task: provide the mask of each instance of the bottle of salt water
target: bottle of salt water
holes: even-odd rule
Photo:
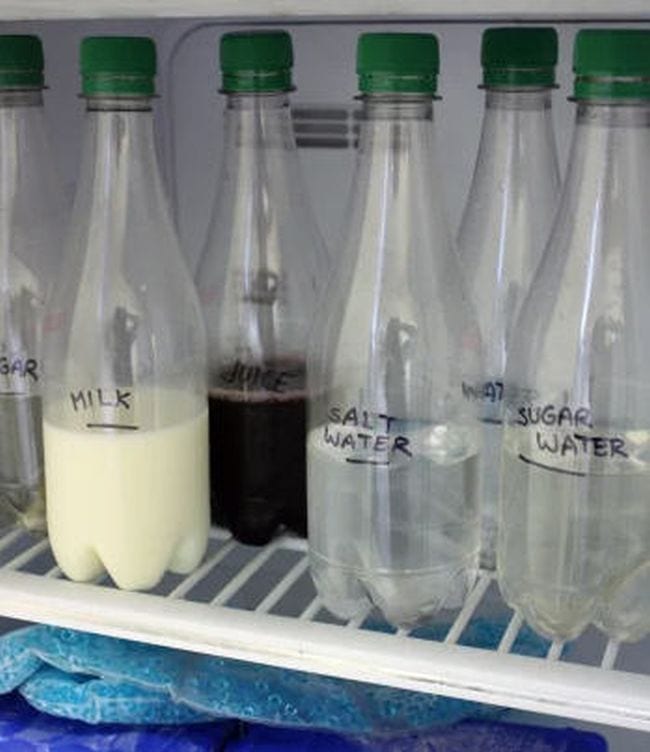
[[[355,617],[374,604],[392,624],[408,628],[426,620],[439,608],[460,606],[477,573],[480,524],[476,480],[480,434],[473,401],[463,398],[462,381],[476,383],[480,370],[480,338],[462,282],[457,258],[443,212],[438,173],[434,163],[432,113],[439,64],[437,38],[429,34],[373,33],[359,37],[357,65],[364,107],[346,243],[337,270],[326,289],[324,310],[317,316],[308,368],[311,395],[308,442],[308,513],[310,564],[317,589],[327,608],[342,618]]]
[[[574,54],[576,123],[567,174],[553,231],[515,332],[507,368],[502,493],[498,571],[504,597],[540,632],[556,639],[572,639],[593,622],[616,640],[637,640],[650,630],[650,297],[650,211],[650,32],[643,30],[582,30],[576,38]]]
[[[61,235],[65,211],[60,187],[54,173],[43,110],[43,53],[40,39],[34,36],[1,35],[0,40],[0,528],[17,524],[32,530],[42,531],[45,527],[41,400],[42,374],[41,351],[41,331],[47,284],[59,266]]]
[[[241,542],[265,545],[282,526],[306,536],[306,350],[315,307],[321,291],[327,258],[304,189],[289,107],[293,59],[291,36],[284,30],[235,32],[221,36],[220,59],[226,98],[224,147],[220,187],[197,281],[208,333],[210,430],[213,520],[224,523]]]
[[[208,422],[205,380],[205,336],[197,297],[174,233],[163,191],[155,154],[152,109],[156,60],[153,40],[135,37],[89,37],[81,43],[81,66],[87,109],[83,155],[74,210],[60,274],[47,309],[45,335],[44,437],[48,525],[54,556],[65,574],[75,580],[91,580],[106,570],[120,588],[141,589],[154,587],[168,568],[177,573],[189,573],[203,558],[209,526]]]
[[[482,401],[483,441],[480,469],[482,516],[482,539],[481,564],[493,570],[496,564],[497,517],[502,429],[503,383],[509,341],[520,309],[545,246],[555,211],[559,188],[559,175],[551,109],[551,96],[555,83],[555,65],[557,61],[557,34],[553,28],[506,27],[489,29],[483,34],[481,55],[485,93],[485,113],[474,175],[458,236],[459,249],[482,334],[486,379],[478,396]]]

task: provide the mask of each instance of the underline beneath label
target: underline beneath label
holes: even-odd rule
[[[388,466],[390,463],[390,461],[386,460],[360,459],[354,458],[346,458],[346,463],[357,464],[362,464],[380,466]]]
[[[578,471],[574,471],[550,466],[533,460],[519,453],[518,458],[526,463],[543,469],[562,474],[565,474],[580,477],[587,477],[587,473]]]
[[[86,426],[88,428],[104,428],[109,429],[128,430],[132,431],[139,430],[139,426],[131,425],[118,424],[104,423],[87,423]]]

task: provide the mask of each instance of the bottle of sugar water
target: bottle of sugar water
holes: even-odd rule
[[[53,162],[48,140],[43,108],[43,53],[40,40],[34,36],[1,35],[0,40],[0,529],[14,525],[41,532],[45,527],[41,400],[42,388],[41,336],[42,320],[48,282],[59,267],[61,235],[65,211],[60,187],[52,167]]]
[[[437,609],[460,606],[477,573],[479,540],[477,482],[479,431],[474,402],[464,397],[463,382],[475,384],[480,372],[480,339],[461,280],[458,262],[443,212],[440,180],[433,149],[432,105],[439,66],[437,37],[429,34],[371,33],[359,37],[357,64],[363,103],[359,151],[345,245],[339,257],[339,268],[326,289],[324,309],[317,319],[308,367],[311,394],[308,442],[308,516],[311,571],[321,598],[331,611],[344,619],[358,616],[374,604],[392,624],[408,628],[428,619]]]
[[[481,138],[473,179],[459,232],[458,243],[464,271],[476,310],[484,347],[485,379],[482,390],[483,449],[480,466],[482,517],[482,539],[481,562],[485,568],[494,569],[496,562],[497,517],[502,429],[503,382],[510,337],[533,274],[538,264],[549,233],[558,198],[559,176],[551,109],[551,96],[555,81],[555,65],[557,61],[557,33],[551,28],[506,27],[489,29],[482,36],[483,86],[485,90],[485,108]]]
[[[176,239],[162,188],[154,146],[152,106],[156,60],[153,40],[135,37],[90,37],[82,40],[81,64],[87,108],[82,162],[72,221],[62,266],[47,310],[45,332],[44,438],[48,524],[53,552],[65,575],[76,580],[90,580],[107,571],[120,588],[139,589],[155,586],[167,569],[186,574],[200,562],[206,548],[209,525],[208,422],[205,380],[205,337],[198,299]]]
[[[637,640],[650,630],[650,294],[650,211],[650,31],[597,29],[579,32],[574,52],[576,123],[567,176],[554,229],[514,336],[507,370],[502,503],[498,569],[503,596],[541,633],[557,639],[573,639],[592,622],[616,640]]]

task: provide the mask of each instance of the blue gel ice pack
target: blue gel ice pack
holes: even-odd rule
[[[406,691],[245,662],[183,652],[167,648],[54,627],[36,626],[15,631],[0,638],[0,693],[18,689],[34,707],[56,715],[93,722],[164,724],[196,723],[215,718],[230,718],[289,727],[319,729],[359,735],[372,735],[414,732],[471,718],[495,718],[504,711],[496,707],[445,697]],[[477,619],[466,628],[461,642],[466,645],[495,648],[506,625]],[[543,656],[549,644],[523,629],[516,652]],[[439,639],[449,625],[431,630],[421,637]]]
[[[242,739],[229,742],[226,748],[228,752],[468,752],[475,749],[484,752],[607,752],[607,744],[601,735],[569,729],[551,729],[486,721],[482,722],[467,722],[428,733],[381,740],[375,739],[359,741],[328,733],[308,732],[257,726],[248,727]]]
[[[0,697],[0,749],[10,752],[215,752],[225,749],[226,741],[234,732],[233,723],[216,722],[183,726],[144,726],[132,727],[112,724],[90,725],[77,721],[52,717],[39,712],[31,707],[16,692]]]

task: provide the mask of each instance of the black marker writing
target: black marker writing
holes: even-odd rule
[[[130,401],[132,396],[132,392],[117,388],[107,389],[97,388],[92,389],[84,389],[69,393],[72,406],[75,411],[84,410],[100,407],[123,408],[128,410],[132,407]]]

